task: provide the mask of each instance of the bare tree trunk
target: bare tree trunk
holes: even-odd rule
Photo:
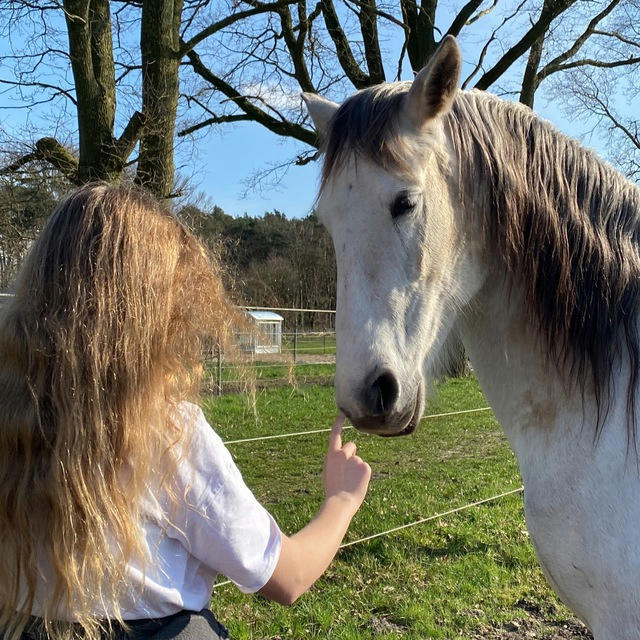
[[[520,96],[520,102],[532,108],[534,104],[534,96],[539,84],[538,79],[538,70],[542,54],[544,42],[544,34],[534,42],[531,47],[525,71],[523,78]]]
[[[171,197],[174,184],[174,163],[173,159],[174,145],[174,131],[179,93],[180,36],[179,32],[183,4],[183,0],[145,0],[142,9],[141,46],[143,86],[143,109],[146,125],[141,140],[136,181],[143,185],[160,197]]]
[[[79,139],[79,157],[76,181],[83,182],[96,179],[109,179],[113,170],[112,164],[113,130],[115,115],[115,71],[113,61],[109,0],[65,0],[64,4],[69,42],[69,50],[76,89]]]
[[[424,0],[419,6],[415,0],[400,0],[400,3],[403,19],[408,29],[406,39],[406,48],[412,69],[417,72],[426,64],[436,50],[438,44],[435,39],[435,20],[437,0]]]
[[[23,155],[1,170],[4,174],[21,171],[24,166],[34,162],[43,162],[55,168],[68,181],[77,185],[94,180],[115,180],[121,175],[126,162],[139,138],[144,119],[141,113],[135,111],[118,139],[114,132],[116,107],[116,84],[110,4],[108,0],[63,0],[62,7],[66,22],[68,45],[68,57],[71,63],[74,82],[74,91],[37,81],[24,80],[24,87],[39,86],[45,91],[53,91],[64,96],[73,103],[77,117],[79,153],[77,157],[54,137],[43,137],[33,143],[31,151]],[[57,4],[41,8],[45,35],[48,27],[44,18],[45,12],[59,11]],[[41,54],[43,59],[54,51],[44,49]],[[21,86],[23,81],[16,81],[14,85]],[[173,137],[173,126],[170,130]]]

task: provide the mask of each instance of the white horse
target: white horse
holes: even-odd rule
[[[640,298],[640,190],[573,140],[563,136],[524,107],[478,92],[459,92],[460,54],[454,38],[446,37],[428,65],[409,83],[382,84],[357,93],[340,106],[310,93],[303,98],[324,141],[324,168],[316,212],[333,237],[338,269],[336,398],[339,406],[360,430],[387,436],[410,434],[423,414],[425,391],[438,371],[450,340],[461,339],[484,391],[515,452],[525,486],[525,515],[540,564],[555,591],[601,640],[640,639],[640,470],[636,436],[639,357],[638,322]]]

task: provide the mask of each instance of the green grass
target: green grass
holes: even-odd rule
[[[277,363],[257,359],[244,366],[249,368],[257,381],[300,379],[308,377],[326,376],[329,381],[335,374],[335,362],[329,362],[310,363],[306,362],[289,363],[283,362]],[[223,383],[244,380],[241,367],[234,366],[232,362],[222,362],[221,378]],[[217,363],[213,361],[207,361],[205,367],[210,384],[215,384],[217,380]]]
[[[234,385],[244,380],[243,368],[250,368],[253,376],[258,383],[272,381],[304,381],[311,379],[314,383],[320,381],[316,378],[325,377],[330,384],[335,373],[335,362],[317,362],[323,360],[322,356],[334,356],[336,352],[335,333],[326,333],[317,335],[299,334],[294,352],[293,334],[285,334],[282,338],[282,353],[264,356],[258,355],[253,357],[249,354],[244,354],[240,357],[247,360],[237,366],[232,359],[222,359],[220,377],[225,391],[238,389]],[[218,380],[218,363],[214,356],[210,356],[205,363],[205,385],[212,389],[216,387]]]
[[[325,354],[336,354],[336,340],[334,332],[320,335],[312,335],[302,334],[298,335],[295,348],[296,353],[302,355]],[[294,337],[291,333],[287,333],[282,336],[282,352],[293,353],[294,349]]]
[[[215,590],[211,606],[236,639],[326,638],[364,640],[371,638],[499,638],[508,623],[534,624],[538,639],[572,619],[550,591],[537,565],[524,523],[521,494],[515,495],[343,550],[322,579],[290,609],[253,596],[246,596],[230,585]],[[345,540],[353,540],[518,487],[521,483],[513,455],[490,411],[423,420],[417,432],[408,438],[381,439],[350,430],[344,433],[358,444],[359,453],[373,468],[373,480],[365,503],[355,518]],[[247,483],[288,534],[307,524],[321,502],[321,469],[327,438],[325,433],[229,446]],[[258,393],[255,411],[241,396],[225,396],[204,402],[205,413],[224,440],[329,427],[335,414],[332,387],[303,387],[296,390],[275,389]],[[450,380],[439,388],[428,410],[432,414],[485,406],[485,401],[474,378]]]

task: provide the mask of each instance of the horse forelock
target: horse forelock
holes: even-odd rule
[[[322,147],[324,158],[322,173],[322,188],[344,165],[348,158],[353,155],[364,158],[394,173],[409,174],[415,169],[416,155],[425,142],[429,142],[428,132],[419,139],[414,135],[408,135],[403,118],[404,101],[410,87],[410,82],[381,84],[362,90],[347,99],[336,112],[329,125]]]
[[[460,196],[468,214],[477,216],[489,251],[500,259],[509,277],[523,289],[526,303],[533,311],[548,354],[584,388],[587,383],[593,386],[598,409],[596,436],[608,411],[612,369],[618,356],[628,355],[630,372],[627,388],[627,406],[630,438],[635,442],[634,418],[640,358],[637,319],[640,296],[640,189],[591,152],[535,116],[530,109],[477,92],[460,94],[446,122],[456,157]]]

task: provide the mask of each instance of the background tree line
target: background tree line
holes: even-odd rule
[[[53,170],[26,173],[17,180],[7,178],[0,180],[0,292],[6,291],[15,273],[19,267],[30,246],[42,228],[46,220],[59,200],[68,189],[68,183]]]
[[[235,302],[242,305],[302,309],[335,309],[336,279],[334,250],[330,236],[313,213],[303,218],[288,218],[279,211],[268,212],[260,217],[243,216],[234,218],[215,205],[208,213],[193,205],[187,205],[178,210],[178,214],[210,248],[218,256],[222,266],[225,283]],[[283,312],[286,330],[291,330],[295,325],[311,329],[332,328],[333,320],[332,314]]]

